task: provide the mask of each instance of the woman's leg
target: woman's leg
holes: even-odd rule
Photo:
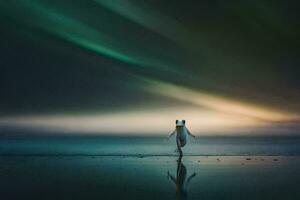
[[[182,154],[181,146],[179,138],[176,139],[177,145],[178,150],[181,158]]]

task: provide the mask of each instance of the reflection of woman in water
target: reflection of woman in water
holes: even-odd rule
[[[169,136],[170,139],[175,133],[176,135],[176,141],[178,150],[180,154],[180,156],[182,156],[182,152],[181,148],[184,147],[187,141],[187,137],[188,135],[193,137],[194,138],[196,137],[192,134],[190,132],[186,127],[185,124],[185,120],[176,120],[176,128]]]
[[[171,175],[168,170],[168,178],[172,178],[170,179],[175,183],[176,187],[176,195],[178,199],[186,199],[187,197],[187,191],[189,183],[190,182],[192,178],[196,176],[196,173],[194,173],[186,180],[187,173],[187,169],[186,168],[182,163],[182,156],[180,156],[178,160],[177,171],[177,173],[176,178]]]

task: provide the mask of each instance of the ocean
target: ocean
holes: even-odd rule
[[[4,138],[0,139],[0,155],[81,155],[120,156],[175,156],[177,155],[175,138],[169,139],[166,137],[149,136],[145,137],[137,136],[42,136],[32,136],[28,137],[18,137]],[[189,138],[187,145],[183,149],[185,155],[195,156],[208,155],[257,155],[278,155],[295,156],[300,155],[300,137],[292,136],[287,137],[279,136],[273,137],[199,137],[195,139]]]
[[[0,198],[6,200],[23,199],[59,199],[69,200],[86,199],[188,199],[194,200],[203,199],[212,200],[225,199],[264,199],[276,200],[283,199],[300,199],[300,137],[200,137],[195,140],[191,139],[183,150],[184,155],[181,159],[175,151],[176,145],[174,138],[169,140],[165,137],[105,136],[27,136],[25,137],[1,137],[0,142]]]

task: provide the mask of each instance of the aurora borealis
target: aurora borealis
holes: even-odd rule
[[[299,134],[300,110],[300,76],[299,63],[300,42],[299,15],[297,3],[290,1],[205,1],[113,0],[62,1],[58,0],[33,0],[21,1],[13,0],[0,2],[1,39],[0,80],[1,89],[0,108],[0,126],[48,128],[59,131],[106,133],[133,133],[137,134],[152,133],[163,134],[171,128],[176,118],[185,118],[196,134],[238,134],[242,133],[261,134]]]

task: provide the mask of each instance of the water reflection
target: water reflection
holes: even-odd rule
[[[187,199],[188,189],[190,181],[196,176],[196,174],[195,172],[192,174],[187,178],[187,170],[185,166],[182,162],[182,156],[179,156],[177,167],[177,171],[176,178],[170,174],[169,170],[168,173],[168,178],[170,178],[174,183],[176,187],[176,195],[177,199]]]

